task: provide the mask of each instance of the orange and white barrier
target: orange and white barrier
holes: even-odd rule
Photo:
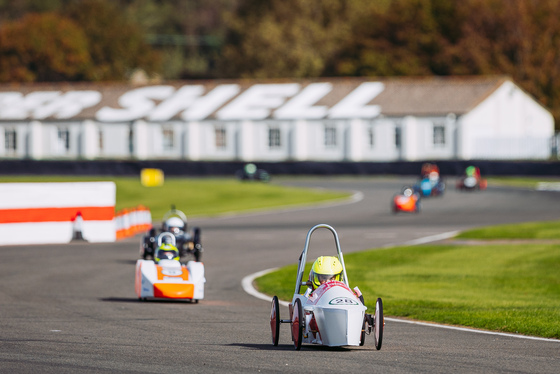
[[[133,236],[139,233],[147,231],[152,228],[152,219],[150,210],[146,207],[140,205],[131,209],[123,209],[117,212],[115,219],[116,227],[116,239],[118,240]]]
[[[116,198],[116,185],[112,182],[75,182],[70,183],[0,183],[0,245],[68,243],[77,236],[91,242],[110,242],[115,241],[116,237],[114,214],[114,209]]]

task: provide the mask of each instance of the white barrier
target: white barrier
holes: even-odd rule
[[[0,245],[68,243],[78,234],[84,239],[90,242],[112,242],[116,240],[115,218],[116,185],[112,182],[78,182],[74,183],[0,183]]]

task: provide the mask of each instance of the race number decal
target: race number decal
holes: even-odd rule
[[[329,303],[329,304],[334,305],[358,305],[358,303],[354,300],[350,298],[346,297],[339,297],[332,299]]]
[[[160,272],[162,272],[162,274],[170,276],[178,276],[182,275],[182,270],[178,269],[164,269]]]

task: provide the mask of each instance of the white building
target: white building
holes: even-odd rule
[[[360,78],[266,81],[194,81],[142,86],[103,83],[10,85],[0,85],[0,158],[65,159],[176,159],[198,161],[359,161],[505,159],[547,159],[550,155],[550,141],[554,135],[554,120],[549,112],[507,77],[428,77],[378,79]]]

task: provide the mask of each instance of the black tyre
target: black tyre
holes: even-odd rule
[[[279,304],[278,297],[274,296],[272,300],[271,313],[271,318],[270,322],[271,328],[272,342],[274,346],[277,346],[279,341],[279,333],[280,321]]]
[[[201,233],[201,229],[198,227],[194,227],[193,231],[193,235],[194,253],[195,261],[199,262],[201,259],[202,254]]]
[[[382,299],[378,298],[376,302],[375,312],[374,319],[374,334],[375,346],[377,350],[381,350],[382,342],[384,325],[383,308]]]
[[[301,348],[303,333],[304,324],[303,315],[303,311],[301,301],[300,299],[296,299],[295,303],[293,307],[293,313],[291,322],[292,338],[294,345],[295,350],[300,350]]]
[[[366,331],[367,325],[367,320],[365,316],[364,315],[364,320],[363,322],[361,335],[360,340],[360,346],[363,346],[365,342]],[[360,295],[359,298],[362,304],[365,305],[365,303],[363,295]]]
[[[270,181],[270,175],[264,170],[260,170],[260,168],[257,172],[257,179],[262,182],[264,182],[266,183]]]
[[[148,236],[144,236],[142,240],[142,242],[140,246],[140,256],[145,260],[147,259],[149,247],[150,245],[150,237]]]
[[[362,346],[365,344],[366,329],[367,327],[366,319],[364,317],[360,339],[360,341],[359,345]]]
[[[193,242],[196,244],[201,244],[201,229],[198,227],[194,227],[193,230]]]

